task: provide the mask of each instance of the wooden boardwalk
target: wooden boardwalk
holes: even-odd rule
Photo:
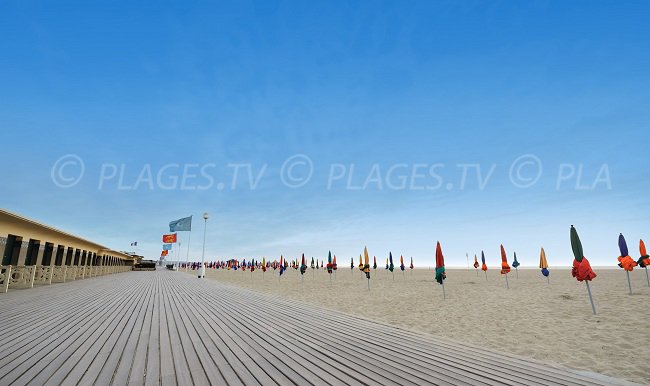
[[[56,292],[49,286],[0,294],[0,385],[110,385],[292,385],[392,385],[509,384],[608,385],[625,383],[597,375],[584,374],[416,333],[342,313],[302,304],[196,278],[179,272],[159,271],[155,272],[131,272],[56,285]]]

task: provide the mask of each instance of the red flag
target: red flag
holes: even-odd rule
[[[165,234],[167,235],[163,235],[162,239],[163,243],[167,243],[165,244],[172,243],[176,243],[177,241],[177,234]]]

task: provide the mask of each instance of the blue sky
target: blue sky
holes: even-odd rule
[[[211,257],[325,256],[330,249],[342,260],[362,253],[364,245],[382,262],[389,251],[413,258],[417,266],[433,265],[436,241],[441,240],[449,265],[465,265],[465,256],[485,250],[489,263],[496,264],[501,243],[525,265],[537,265],[540,247],[545,246],[550,265],[570,265],[569,225],[577,225],[588,257],[597,265],[614,265],[618,256],[617,235],[623,231],[636,257],[638,238],[650,238],[649,126],[650,5],[626,2],[329,2],[322,4],[283,1],[211,2],[185,1],[164,3],[67,2],[54,5],[35,2],[3,2],[0,6],[0,124],[4,139],[0,159],[6,169],[0,194],[0,206],[122,250],[137,239],[141,252],[155,259],[160,253],[160,238],[170,220],[210,212],[206,250]],[[282,184],[283,163],[298,153],[307,156],[314,166],[310,180],[297,189]],[[69,153],[84,161],[85,173],[76,185],[62,189],[51,177],[58,160]],[[520,175],[535,183],[519,189],[508,174],[515,159],[529,154],[542,165],[538,181],[535,166],[523,165]],[[187,165],[189,176],[203,168],[212,178],[190,178],[186,187],[211,186],[207,189],[164,188]],[[243,168],[233,189],[234,164],[247,164],[260,182],[252,189]],[[192,259],[199,258],[202,224],[196,220],[192,243]],[[148,170],[168,181],[134,184]],[[415,189],[386,186],[403,176]],[[462,164],[473,164],[461,189]],[[480,188],[474,173],[478,164],[485,182]],[[299,178],[308,175],[304,164],[293,169]],[[101,178],[103,172],[122,169],[115,178]],[[331,171],[345,170],[344,177],[331,181]],[[427,173],[436,164],[440,180]],[[74,165],[60,172],[73,177]]]

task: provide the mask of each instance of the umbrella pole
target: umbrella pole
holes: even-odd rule
[[[487,271],[484,271],[486,280],[487,282]]]
[[[595,316],[596,314],[596,309],[593,300],[589,284],[589,281],[585,281],[586,283],[587,288],[590,301],[592,307],[592,311]]]
[[[394,282],[394,272],[392,272],[392,277]]]
[[[650,286],[650,278],[648,273],[648,269],[646,265],[645,269],[646,277],[648,285],[649,288]]]
[[[547,276],[547,284],[550,284],[550,277]]]
[[[509,289],[508,276],[506,272],[505,276],[507,289]]]
[[[477,278],[479,275],[478,268],[477,270],[476,268],[476,272]]]
[[[443,294],[443,300],[446,300],[446,294],[445,292],[444,279],[442,284]]]
[[[368,290],[370,290],[370,279],[367,280]]]
[[[330,286],[332,286],[332,277],[330,273],[329,277],[330,279]]]
[[[518,279],[518,268],[515,268],[516,272],[516,279]]]
[[[629,271],[626,270],[628,284],[629,290],[629,295],[632,295],[632,290],[630,278]]]
[[[404,271],[402,271],[403,275],[403,279],[405,280],[405,275]]]

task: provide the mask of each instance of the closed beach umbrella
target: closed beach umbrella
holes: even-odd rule
[[[328,254],[328,262],[326,268],[327,268],[327,272],[331,275],[333,270],[332,258],[331,251],[329,251]],[[331,277],[330,278],[331,280]]]
[[[354,258],[351,258],[351,270],[353,270],[354,266]]]
[[[285,268],[283,257],[281,254],[281,256],[279,266],[279,278],[281,277],[284,272]]]
[[[370,289],[370,272],[369,257],[367,249],[367,247],[364,247],[364,259],[363,272],[365,273],[367,280],[368,285],[368,289]]]
[[[518,280],[518,270],[517,268],[520,264],[517,259],[517,256],[515,251],[514,253],[514,257],[512,265],[515,268],[516,272],[516,277]]]
[[[629,295],[632,295],[632,290],[630,276],[629,272],[633,270],[636,265],[637,267],[637,262],[632,259],[629,255],[628,248],[624,237],[621,233],[619,236],[618,243],[620,251],[620,255],[618,258],[619,263],[618,265],[625,270],[628,282],[629,291]]]
[[[650,257],[647,253],[645,245],[643,241],[644,240],[640,240],[639,247],[641,257],[639,258],[637,262],[639,266],[645,269],[647,282],[648,283],[648,287],[650,287],[650,278],[648,274],[648,267],[650,264]]]
[[[592,308],[593,314],[596,314],[596,310],[590,288],[589,281],[593,280],[597,275],[592,269],[588,260],[584,256],[582,245],[576,229],[571,224],[570,235],[570,239],[574,258],[572,270],[572,276],[576,278],[580,282],[585,281],[587,288],[590,301]]]
[[[333,256],[332,265],[332,270],[335,271],[337,270],[337,262],[336,255]]]
[[[386,260],[385,270],[388,270],[389,268],[389,260],[387,257]]]
[[[478,278],[478,271],[479,265],[476,254],[474,256],[474,261],[473,265],[476,271],[477,276]]]
[[[377,268],[376,256],[373,256],[373,270],[376,270]]]
[[[435,276],[435,280],[442,286],[443,290],[443,301],[446,297],[444,285],[444,281],[446,277],[444,262],[444,257],[442,252],[441,247],[439,242],[437,242],[436,251],[436,261]]]
[[[510,267],[508,264],[507,260],[507,256],[504,248],[502,244],[500,247],[501,251],[501,256],[502,260],[501,267],[502,267],[501,272],[502,275],[505,275],[507,288],[509,288],[508,277],[507,275],[510,271]]]
[[[360,271],[363,271],[364,265],[362,260],[362,256],[360,253],[359,259],[359,263],[358,267]]]
[[[486,264],[485,259],[484,253],[483,251],[481,252],[482,258],[482,264],[481,269],[484,271],[486,280],[487,282],[487,272],[488,268]]]
[[[305,261],[304,252],[302,255],[300,268],[300,272],[303,279],[304,281],[304,273],[306,272],[307,266]]]
[[[267,269],[265,257],[263,257],[261,268],[263,273],[263,281],[264,279],[264,275]]]
[[[405,270],[404,259],[403,261],[403,257],[401,254],[400,259],[400,270],[403,271]]]
[[[315,266],[314,258],[312,256],[311,261],[310,268],[313,269],[317,268],[317,266]],[[317,262],[316,263],[317,265]]]
[[[394,267],[392,255],[392,252],[389,252],[389,271],[393,273],[393,281],[394,279]]]
[[[412,271],[414,268],[414,266],[412,256],[410,259],[410,265],[409,267]]]
[[[541,273],[547,278],[547,282],[550,283],[549,275],[550,273],[548,269],[548,264],[543,246],[541,249],[540,256],[539,268],[541,269]]]

